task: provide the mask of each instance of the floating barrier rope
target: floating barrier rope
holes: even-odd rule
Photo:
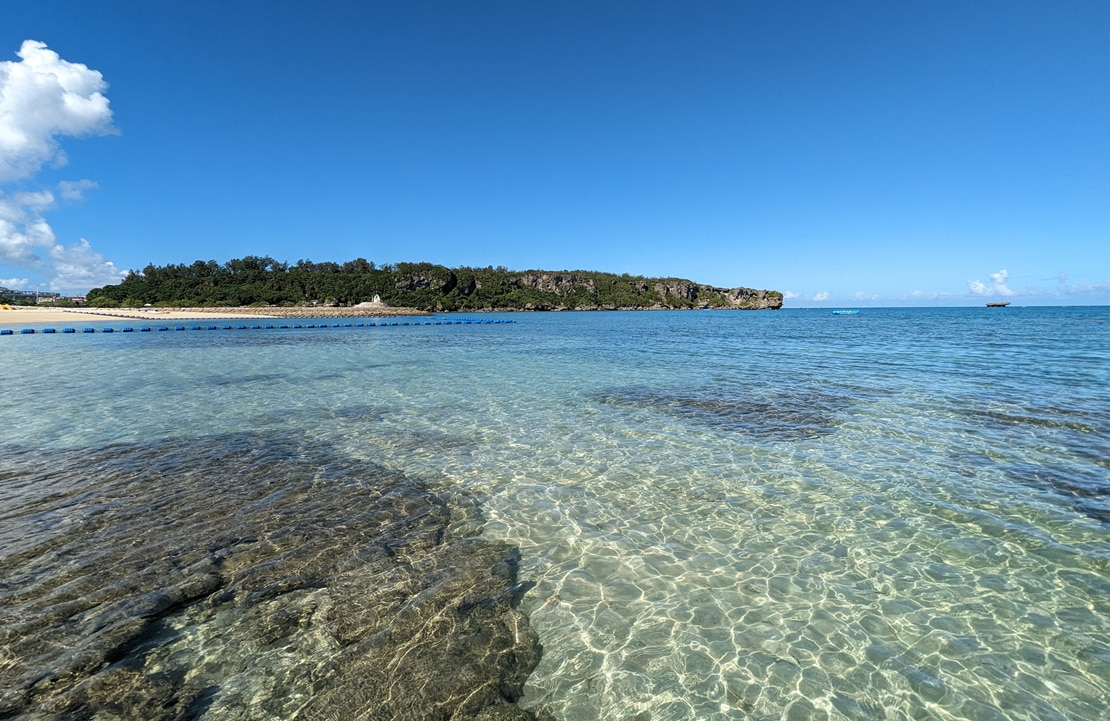
[[[421,321],[401,321],[325,323],[306,323],[258,324],[191,325],[163,326],[121,327],[118,332],[125,333],[134,333],[216,330],[259,330],[353,328],[413,327],[451,325],[479,325],[516,323],[510,319],[468,319],[446,320],[437,319]],[[60,332],[54,328],[23,328],[19,330],[19,335],[46,334],[54,334]],[[116,333],[116,329],[112,327],[84,327],[81,333]],[[77,328],[66,327],[61,329],[61,334],[77,334]],[[0,336],[15,335],[15,331],[8,329],[0,329]]]

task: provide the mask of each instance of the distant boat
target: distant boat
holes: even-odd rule
[[[832,314],[844,315],[855,314],[859,314],[860,310],[856,309],[850,310],[842,309],[832,310]]]
[[[1010,305],[1010,302],[990,302],[986,303],[986,307],[991,308],[1002,308]]]

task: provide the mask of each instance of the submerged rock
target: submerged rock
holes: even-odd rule
[[[465,509],[452,508],[411,478],[298,438],[240,435],[130,447],[45,454],[9,449],[0,481],[3,535],[0,553],[0,714],[1,718],[240,719],[532,719],[514,704],[540,656],[537,638],[515,606],[519,595],[516,549],[461,534],[473,524]]]
[[[838,423],[837,414],[851,405],[847,399],[810,390],[762,395],[742,394],[726,389],[705,388],[671,392],[636,386],[609,389],[593,396],[597,402],[655,410],[695,424],[768,440],[802,440],[830,433],[835,430]]]

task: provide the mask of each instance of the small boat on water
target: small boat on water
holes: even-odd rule
[[[1008,306],[1011,302],[990,302],[986,303],[986,307],[991,308],[1003,308]]]
[[[844,315],[859,314],[861,310],[855,309],[851,310],[843,309],[837,309],[832,311],[833,314]]]

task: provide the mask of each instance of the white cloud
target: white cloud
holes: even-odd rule
[[[115,133],[109,102],[103,91],[108,87],[100,73],[84,65],[66,61],[40,41],[25,40],[18,52],[21,62],[0,61],[0,183],[27,180],[48,163],[61,166],[66,161],[57,138]],[[0,264],[34,271],[48,278],[52,290],[83,292],[94,286],[118,282],[126,275],[82,238],[78,244],[62,245],[43,214],[55,205],[55,194],[46,190],[0,194]],[[96,182],[85,180],[59,182],[57,190],[63,201],[81,201],[85,191],[97,187]],[[25,286],[32,282],[26,278],[11,278]]]
[[[801,294],[795,293],[793,291],[787,290],[784,294],[784,300],[789,300],[798,298],[802,297]]]
[[[31,177],[46,163],[64,164],[65,158],[57,143],[56,137],[114,133],[108,98],[103,93],[108,87],[101,74],[83,64],[64,61],[43,43],[26,39],[18,52],[21,62],[0,61],[0,183]]]
[[[872,295],[868,295],[861,291],[857,291],[853,296],[853,299],[859,301],[870,301],[877,300],[879,296],[874,294]]]
[[[120,282],[126,274],[92,248],[88,241],[82,237],[79,243],[67,246],[59,243],[53,230],[42,214],[56,205],[54,195],[48,191],[14,193],[9,196],[0,195],[0,264],[35,270],[49,278],[51,290],[69,292],[84,292],[93,287]],[[84,181],[72,184],[78,188],[60,189],[64,195],[80,197],[80,190],[95,185]],[[24,287],[30,284],[30,279],[18,278]]]
[[[1077,284],[1070,284],[1066,282],[1066,274],[1061,273],[1060,281],[1057,286],[1057,290],[1060,294],[1067,295],[1101,295],[1110,293],[1110,282],[1097,282]]]
[[[7,288],[13,290],[22,290],[26,289],[30,286],[31,282],[29,278],[0,278],[0,287]]]
[[[87,179],[76,181],[62,181],[58,183],[59,192],[64,199],[71,201],[79,201],[84,200],[84,191],[97,188],[99,186],[93,181]]]
[[[54,199],[52,194],[46,191],[31,193],[17,193],[11,196],[0,195],[0,262],[27,268],[40,268],[43,263],[43,257],[38,253],[48,251],[56,244],[56,238],[52,229],[42,216],[42,212],[53,205]]]
[[[816,294],[811,299],[819,302],[827,300],[830,296],[829,291],[823,291]]]
[[[1015,294],[1007,285],[1008,271],[1004,269],[990,275],[991,284],[986,284],[978,280],[968,280],[967,284],[972,294],[979,296],[1011,296]]]
[[[99,253],[95,251],[86,239],[82,238],[78,244],[68,246],[56,245],[49,251],[53,262],[54,276],[50,284],[51,290],[62,291],[83,290],[121,282],[126,274]]]

